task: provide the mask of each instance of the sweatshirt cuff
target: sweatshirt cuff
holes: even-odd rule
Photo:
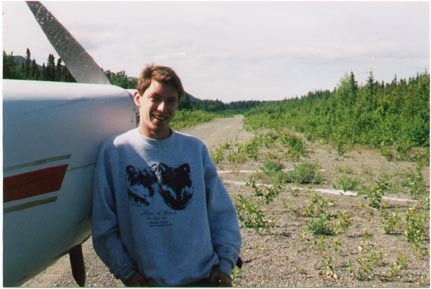
[[[220,271],[230,276],[232,273],[233,268],[232,264],[229,260],[225,259],[220,259],[219,262],[218,266]]]
[[[130,278],[137,272],[135,271],[128,271],[130,272],[126,272],[128,273],[120,277],[116,277],[124,283],[122,284],[126,284],[126,283],[129,279]]]

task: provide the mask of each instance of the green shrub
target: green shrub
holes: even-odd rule
[[[265,215],[258,207],[257,203],[249,201],[241,195],[237,195],[239,196],[235,197],[236,202],[235,206],[238,214],[238,217],[244,227],[249,228],[259,229],[260,228],[265,227],[266,223],[264,219]]]
[[[346,175],[341,175],[343,176],[337,177],[337,178],[335,186],[336,189],[340,189],[344,191],[351,191],[356,189],[359,184],[360,183],[358,179],[354,178],[351,177]]]
[[[416,207],[412,207],[407,211],[405,218],[407,224],[404,233],[408,241],[413,243],[418,244],[424,240],[429,239],[429,235],[427,233],[426,226],[429,221],[429,215],[424,211]]]
[[[386,208],[382,212],[383,220],[381,225],[386,234],[394,234],[398,232],[400,226],[401,218],[399,214],[399,209],[397,208],[394,212],[390,213]]]
[[[378,177],[380,178],[369,188],[366,188],[359,193],[364,196],[369,202],[369,206],[374,208],[378,208],[378,209],[382,207],[382,199],[383,197],[390,188],[389,182],[388,182],[386,178],[382,177]]]
[[[314,218],[310,221],[307,224],[308,230],[314,235],[334,235],[334,230],[329,222],[330,221],[330,217],[328,214],[322,213],[318,218]]]
[[[406,187],[407,191],[408,194],[417,200],[419,200],[425,196],[426,195],[428,195],[424,178],[421,172],[421,168],[419,165],[414,172],[410,173],[407,174],[406,177],[405,181],[403,185]]]
[[[285,174],[283,171],[283,165],[278,162],[271,160],[265,160],[263,165],[261,169],[266,175],[272,179],[275,184],[281,184],[285,182]]]
[[[291,182],[301,184],[318,184],[322,182],[322,177],[319,171],[320,167],[320,166],[317,165],[312,163],[302,163],[294,166],[294,170],[287,173],[287,178],[289,182]]]
[[[293,160],[298,161],[301,157],[306,155],[306,146],[304,141],[300,138],[294,135],[286,133],[281,133],[279,137],[279,140],[281,144],[287,147],[287,152],[286,150],[285,156],[289,159]]]
[[[255,177],[251,177],[249,181],[248,181],[246,185],[252,187],[254,194],[257,198],[263,200],[267,205],[271,202],[278,196],[282,189],[282,187],[280,184],[276,184],[268,186],[263,186],[259,187],[256,183]]]

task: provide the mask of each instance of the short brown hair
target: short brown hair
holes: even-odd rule
[[[174,88],[178,93],[178,100],[184,95],[184,90],[180,79],[177,75],[174,70],[169,67],[151,64],[145,67],[141,73],[137,83],[137,89],[140,95],[142,96],[147,88],[151,85],[151,80],[154,80],[164,84],[166,84]]]

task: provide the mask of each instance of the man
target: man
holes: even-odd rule
[[[181,81],[171,68],[151,65],[144,69],[138,81],[137,91],[134,95],[134,101],[139,109],[139,127],[105,141],[100,149],[94,177],[94,186],[92,228],[93,244],[97,253],[115,276],[128,286],[232,286],[231,272],[238,259],[241,243],[241,237],[236,214],[233,204],[219,177],[205,145],[197,138],[173,131],[169,126],[178,108],[179,99],[184,93]]]

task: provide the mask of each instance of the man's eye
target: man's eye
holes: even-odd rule
[[[154,103],[158,103],[162,101],[162,98],[161,97],[153,96],[152,98],[151,96],[151,101]]]

